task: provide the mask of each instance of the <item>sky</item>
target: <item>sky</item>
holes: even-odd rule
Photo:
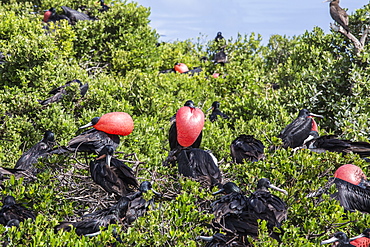
[[[185,0],[181,1],[171,0],[134,0],[140,4],[151,9],[150,21],[150,26],[155,29],[160,36],[160,41],[169,42],[190,39],[196,40],[197,36],[207,39],[213,39],[219,30],[227,40],[232,37],[236,38],[238,33],[243,35],[252,33],[261,34],[264,42],[267,42],[270,36],[275,34],[284,35],[291,37],[303,34],[306,30],[310,31],[316,26],[322,28],[326,33],[330,33],[330,23],[333,22],[329,13],[329,3],[322,0],[309,0],[305,1],[299,0]],[[347,13],[349,14],[369,3],[369,0],[340,0],[340,6],[347,9]]]

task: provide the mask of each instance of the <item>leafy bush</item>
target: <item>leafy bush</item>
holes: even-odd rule
[[[169,118],[190,98],[205,112],[215,100],[221,102],[221,110],[230,116],[229,120],[220,119],[215,122],[206,121],[203,132],[202,148],[211,150],[218,159],[225,181],[234,181],[246,192],[253,191],[259,178],[266,177],[289,192],[288,196],[280,195],[289,207],[288,219],[283,225],[282,246],[318,246],[320,242],[336,231],[343,231],[353,237],[369,226],[369,217],[358,212],[348,213],[335,201],[324,195],[324,200],[319,204],[305,195],[321,187],[340,165],[350,163],[360,166],[366,173],[368,165],[357,156],[332,153],[317,154],[301,149],[292,155],[291,150],[269,151],[269,146],[281,144],[281,140],[276,137],[282,129],[296,117],[299,109],[305,108],[326,117],[319,121],[320,134],[338,134],[342,137],[357,141],[369,141],[369,54],[367,46],[357,57],[347,39],[337,33],[325,34],[319,27],[292,38],[273,35],[265,47],[259,34],[241,35],[226,41],[225,49],[230,61],[223,66],[210,61],[219,47],[213,40],[205,42],[178,41],[173,43],[158,43],[158,34],[149,27],[149,9],[132,2],[114,1],[109,11],[100,14],[95,0],[64,0],[57,3],[81,10],[83,5],[98,21],[81,21],[72,27],[65,21],[48,24],[48,31],[42,21],[43,10],[54,6],[60,14],[60,6],[49,0],[32,2],[9,0],[0,4],[0,50],[5,56],[6,62],[0,65],[0,166],[13,168],[22,153],[41,139],[45,130],[53,131],[59,145],[64,145],[77,134],[78,127],[107,112],[122,111],[129,113],[134,118],[135,128],[132,134],[121,138],[118,156],[125,159],[134,153],[138,160],[129,164],[137,171],[139,181],[152,180],[155,189],[165,195],[147,214],[136,221],[127,230],[118,225],[112,225],[100,235],[92,238],[78,236],[73,232],[54,232],[53,227],[60,221],[71,219],[102,207],[82,200],[73,200],[82,191],[99,191],[89,181],[88,163],[94,156],[56,156],[39,160],[36,166],[45,170],[34,180],[11,178],[1,184],[1,196],[11,195],[38,214],[36,222],[24,221],[18,229],[12,228],[7,231],[0,225],[1,242],[19,246],[106,246],[111,244],[145,246],[200,246],[205,244],[196,240],[198,235],[211,235],[215,233],[209,226],[213,217],[209,212],[211,202],[216,199],[208,188],[202,188],[199,183],[179,175],[176,167],[162,166],[169,149],[168,140]],[[252,134],[266,145],[266,160],[252,163],[231,164],[229,145],[239,134]],[[74,79],[89,83],[89,91],[81,99],[77,85],[68,89],[69,94],[60,101],[43,107],[37,102],[50,96],[48,92]],[[160,70],[172,68],[175,62],[185,62],[189,68],[201,66],[204,71],[193,76],[175,73],[159,74]],[[368,5],[352,14],[350,27],[357,36],[367,19]],[[265,222],[261,222],[260,239],[251,240],[255,246],[276,246],[277,242],[269,237]],[[71,183],[66,183],[63,177],[67,175],[73,178]],[[210,76],[217,71],[221,76],[217,78]],[[204,55],[209,61],[200,61]],[[117,242],[117,235],[123,242]]]

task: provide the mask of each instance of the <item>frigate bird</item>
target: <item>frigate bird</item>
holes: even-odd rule
[[[104,0],[98,0],[100,1],[101,9],[99,9],[99,12],[105,12],[109,10],[110,8],[106,3],[105,5]]]
[[[324,2],[330,2],[330,14],[333,20],[335,21],[347,31],[348,34],[350,31],[348,26],[349,22],[348,13],[347,15],[346,11],[339,6],[339,0],[327,0]]]
[[[89,123],[79,128],[81,129],[89,127],[94,127],[86,131],[75,137],[69,141],[67,146],[59,147],[50,152],[54,154],[71,153],[77,152],[99,153],[105,145],[112,145],[115,149],[119,146],[120,140],[120,136],[124,136],[128,135],[133,132],[134,124],[133,120],[130,115],[124,112],[111,112],[105,114],[102,116],[93,118]]]
[[[110,207],[96,211],[96,212],[84,215],[78,219],[78,221],[73,222],[69,222],[65,221],[61,223],[54,227],[54,231],[58,232],[59,230],[70,231],[74,228],[77,235],[93,236],[97,235],[101,233],[101,228],[105,228],[112,224],[117,224],[122,223],[123,219],[126,215],[130,201],[128,197],[121,197],[117,202],[117,203]]]
[[[338,232],[334,234],[333,237],[327,240],[322,241],[321,244],[321,245],[326,244],[338,242],[337,247],[356,247],[356,246],[351,244],[349,239],[347,235],[345,233],[341,232]]]
[[[225,113],[221,112],[220,107],[220,103],[218,101],[214,101],[212,104],[212,106],[206,111],[212,110],[212,112],[209,116],[209,120],[212,122],[216,121],[218,117],[219,116],[223,118],[224,119],[229,119],[229,118]]]
[[[208,237],[209,236],[201,236],[197,237],[197,240],[203,240],[207,242],[207,244],[203,247],[247,247],[247,245],[245,243],[235,240],[235,236],[228,236],[224,234],[220,233],[217,233],[212,236]]]
[[[222,35],[222,32],[217,32],[217,34],[214,40],[214,41],[219,42],[225,39],[224,38]]]
[[[211,187],[222,183],[222,175],[220,170],[217,165],[217,160],[212,153],[196,148],[182,150],[177,156],[178,168],[179,173],[187,177],[193,178],[206,186]]]
[[[100,152],[98,156],[94,161],[90,162],[90,171],[92,179],[98,184],[106,191],[109,193],[113,193],[119,198],[126,195],[130,192],[134,192],[134,189],[138,187],[138,183],[136,178],[132,169],[116,158],[112,157],[115,149],[112,145],[106,145]]]
[[[66,146],[57,147],[50,152],[52,154],[58,154],[69,153],[84,152],[92,154],[97,154],[107,145],[112,145],[115,149],[119,146],[120,140],[119,135],[108,134],[102,131],[92,128],[84,132],[71,139]]]
[[[326,136],[321,136],[306,143],[307,148],[315,152],[321,153],[327,151],[332,152],[343,153],[341,154],[353,153],[358,154],[361,158],[365,158],[370,156],[370,143],[366,142],[354,142],[349,140],[339,139],[335,137],[337,136],[331,135],[324,135]]]
[[[75,79],[71,81],[69,81],[64,85],[54,89],[48,93],[52,95],[54,95],[44,100],[38,100],[41,105],[48,105],[48,104],[60,101],[64,96],[68,94],[67,89],[67,87],[71,86],[72,83],[77,83],[79,84],[80,94],[81,97],[85,97],[84,96],[87,92],[89,87],[88,83],[82,84],[81,80]]]
[[[216,52],[212,61],[214,64],[218,64],[225,65],[223,64],[228,63],[228,57],[224,50],[224,47],[221,47],[220,51]]]
[[[1,209],[0,210],[0,224],[4,225],[4,226],[8,225],[9,221],[13,220],[17,220],[20,222],[25,221],[23,220],[30,219],[35,220],[36,217],[34,213],[30,210],[26,208],[22,205],[21,204],[17,204],[14,197],[9,195],[4,197],[2,201],[3,205]]]
[[[360,168],[356,166],[351,164],[347,164],[342,166],[338,168],[334,174],[334,177],[330,178],[326,185],[316,191],[311,193],[306,196],[309,197],[321,197],[322,194],[327,193],[331,185],[335,184],[337,191],[331,195],[331,198],[338,200],[341,206],[343,206],[345,210],[352,211],[356,210],[365,213],[370,213],[370,182],[366,180],[366,176],[365,176]]]
[[[280,241],[279,234],[273,231],[274,227],[281,229],[281,223],[287,218],[287,206],[280,198],[270,193],[267,188],[271,188],[280,191],[287,195],[287,192],[271,184],[269,180],[265,178],[261,178],[258,182],[256,191],[247,198],[241,193],[239,188],[233,183],[226,183],[221,190],[229,194],[211,204],[214,215],[213,225],[230,233],[237,234],[240,236],[244,236],[249,235],[253,237],[258,237],[258,220],[267,220],[267,227],[270,231],[272,237]]]
[[[50,131],[46,131],[44,134],[43,139],[39,142],[37,143],[28,150],[22,154],[22,155],[18,160],[14,168],[15,169],[22,170],[32,173],[30,174],[35,174],[39,172],[37,168],[32,165],[36,163],[37,163],[39,158],[43,158],[47,157],[55,144],[54,133]]]
[[[132,192],[126,196],[130,199],[130,201],[124,222],[129,225],[130,225],[138,218],[144,215],[149,209],[151,207],[154,205],[154,198],[147,200],[144,198],[144,194],[148,192],[148,191],[152,191],[153,192],[155,196],[161,197],[161,194],[152,188],[152,184],[148,181],[143,181],[136,192]]]
[[[64,14],[60,15],[56,13],[56,9],[52,7],[47,11],[44,13],[44,17],[43,21],[46,22],[55,22],[64,19],[68,21],[70,25],[75,25],[77,21],[86,20],[96,20],[96,18],[95,17],[91,17],[86,14],[80,12],[69,7],[63,6],[60,7],[64,10]]]
[[[365,247],[365,246],[368,247],[370,246],[370,228],[368,228],[364,230],[360,235],[350,238],[350,243],[354,245],[354,246]]]
[[[170,150],[182,149],[184,147],[188,147],[199,148],[202,138],[202,129],[204,125],[204,115],[202,111],[194,106],[194,103],[191,99],[185,102],[184,106],[179,109],[174,117],[172,117],[172,124],[169,131],[169,138]]]
[[[234,162],[241,164],[245,161],[253,162],[261,160],[265,158],[264,151],[265,146],[264,146],[260,140],[256,139],[255,139],[253,135],[247,135],[243,134],[239,136],[234,140],[233,141],[230,146],[231,156]]]
[[[307,142],[318,137],[319,137],[317,125],[315,121],[312,117],[316,117],[323,118],[323,116],[315,114],[310,112],[306,109],[302,109],[299,113],[298,117],[291,123],[284,128],[278,136],[280,138],[283,140],[283,147],[286,148],[290,147],[295,148],[299,147],[303,145]]]

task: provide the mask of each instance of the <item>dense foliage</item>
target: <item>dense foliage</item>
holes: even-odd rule
[[[64,21],[50,25],[48,29],[43,28],[43,10],[53,6],[62,11],[52,0],[35,1],[38,5],[25,1],[7,0],[0,3],[0,51],[4,54],[6,62],[0,65],[0,166],[12,168],[23,152],[41,139],[45,130],[53,130],[59,144],[64,145],[75,135],[78,127],[107,112],[122,111],[129,113],[135,121],[135,132],[123,138],[117,150],[126,154],[135,153],[141,163],[137,168],[139,181],[150,180],[157,191],[172,195],[172,200],[157,201],[154,208],[127,229],[118,230],[112,226],[100,235],[92,238],[78,236],[73,232],[54,232],[53,228],[58,222],[92,210],[84,200],[77,200],[78,194],[71,194],[71,184],[63,183],[59,175],[70,171],[77,176],[89,176],[86,162],[95,156],[73,158],[57,156],[42,160],[36,165],[44,170],[33,183],[13,178],[2,183],[0,192],[2,196],[9,194],[39,214],[35,222],[25,221],[18,229],[12,228],[7,231],[0,225],[1,239],[15,246],[105,246],[115,241],[112,232],[117,231],[123,241],[123,246],[200,246],[205,244],[195,238],[200,235],[213,235],[209,225],[213,216],[207,211],[211,202],[215,200],[208,188],[201,188],[199,183],[179,176],[176,167],[163,167],[162,162],[167,156],[169,119],[189,98],[205,111],[215,99],[221,103],[221,108],[232,118],[214,122],[206,121],[201,148],[211,150],[220,161],[220,166],[226,181],[234,181],[245,191],[254,191],[258,178],[266,177],[289,192],[288,196],[279,194],[289,206],[288,220],[284,224],[283,246],[316,246],[334,232],[343,231],[354,237],[370,225],[370,217],[357,212],[347,214],[337,202],[327,197],[317,206],[306,194],[321,187],[341,164],[351,163],[359,166],[367,173],[368,164],[358,156],[333,153],[316,154],[304,149],[292,154],[291,150],[266,151],[266,160],[253,163],[232,164],[228,145],[240,134],[252,134],[268,147],[282,143],[276,136],[296,116],[299,109],[306,108],[326,117],[319,121],[320,134],[335,133],[346,139],[368,141],[370,130],[370,87],[369,46],[356,57],[350,42],[336,32],[326,34],[318,27],[299,36],[289,38],[278,35],[271,36],[267,45],[262,45],[260,35],[238,35],[227,41],[226,48],[230,62],[224,66],[210,62],[218,47],[212,37],[205,43],[186,41],[158,44],[158,35],[149,26],[149,10],[135,3],[115,1],[108,12],[100,13],[94,0],[62,0],[57,3],[76,9],[84,5],[98,21],[81,21],[73,26]],[[75,78],[89,83],[90,87],[86,95],[80,99],[77,87],[71,89],[70,95],[57,103],[41,106],[37,100],[47,98],[49,91]],[[184,62],[189,68],[200,66],[204,69],[199,75],[191,76],[176,73],[158,74],[160,70],[171,68],[175,62]],[[355,35],[360,35],[363,25],[368,22],[367,14],[370,9],[368,5],[350,15],[350,29],[356,30]],[[252,242],[257,246],[277,246],[276,242],[261,229],[261,238]],[[210,76],[215,72],[222,74],[217,79]],[[208,57],[208,61],[199,61],[202,56]]]

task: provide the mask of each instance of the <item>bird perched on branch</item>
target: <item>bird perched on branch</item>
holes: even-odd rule
[[[265,146],[263,145],[261,141],[254,138],[254,137],[255,136],[242,134],[234,140],[233,141],[230,146],[231,156],[234,162],[241,164],[245,161],[253,162],[261,160],[265,158],[264,151]]]
[[[49,10],[45,11],[43,21],[46,22],[54,22],[59,21],[64,19],[68,21],[69,24],[74,25],[75,25],[77,21],[86,20],[96,20],[96,18],[95,17],[91,17],[88,15],[73,9],[69,7],[63,6],[60,7],[64,10],[64,14],[60,15],[56,13],[56,9],[52,7]]]
[[[38,100],[41,105],[48,105],[48,104],[60,101],[66,94],[67,96],[67,92],[66,88],[70,86],[71,86],[72,83],[78,83],[79,85],[80,93],[81,97],[85,97],[84,96],[87,92],[89,87],[88,83],[82,84],[81,80],[75,79],[71,81],[69,81],[64,85],[54,89],[48,93],[52,95],[54,95],[44,100]]]
[[[55,144],[54,133],[50,131],[46,131],[44,134],[43,139],[39,142],[37,143],[28,150],[22,154],[22,155],[18,160],[14,168],[14,169],[23,170],[31,173],[32,174],[36,174],[39,170],[32,165],[36,163],[37,163],[39,158],[42,158],[47,157]]]
[[[327,0],[324,2],[330,2],[330,14],[333,20],[339,24],[341,26],[349,33],[350,31],[348,26],[349,22],[348,13],[347,15],[346,11],[339,6],[339,0]]]
[[[315,114],[310,112],[306,109],[302,109],[299,113],[297,118],[291,123],[284,128],[278,136],[280,138],[283,140],[283,147],[286,148],[290,147],[295,148],[299,147],[303,145],[307,142],[318,137],[319,137],[317,124],[313,118],[316,117],[323,118],[323,116]]]
[[[35,220],[36,218],[35,214],[30,210],[26,208],[20,204],[17,204],[14,197],[12,196],[5,196],[2,201],[3,205],[1,209],[0,210],[0,224],[7,226],[10,221],[15,220],[21,222],[27,219],[30,219]]]
[[[138,187],[138,183],[136,178],[132,169],[123,163],[122,161],[112,157],[115,149],[112,145],[106,145],[100,152],[98,156],[94,161],[90,162],[90,171],[92,179],[98,184],[106,191],[109,193],[113,193],[119,198],[126,195],[130,192],[134,192],[134,189]]]

